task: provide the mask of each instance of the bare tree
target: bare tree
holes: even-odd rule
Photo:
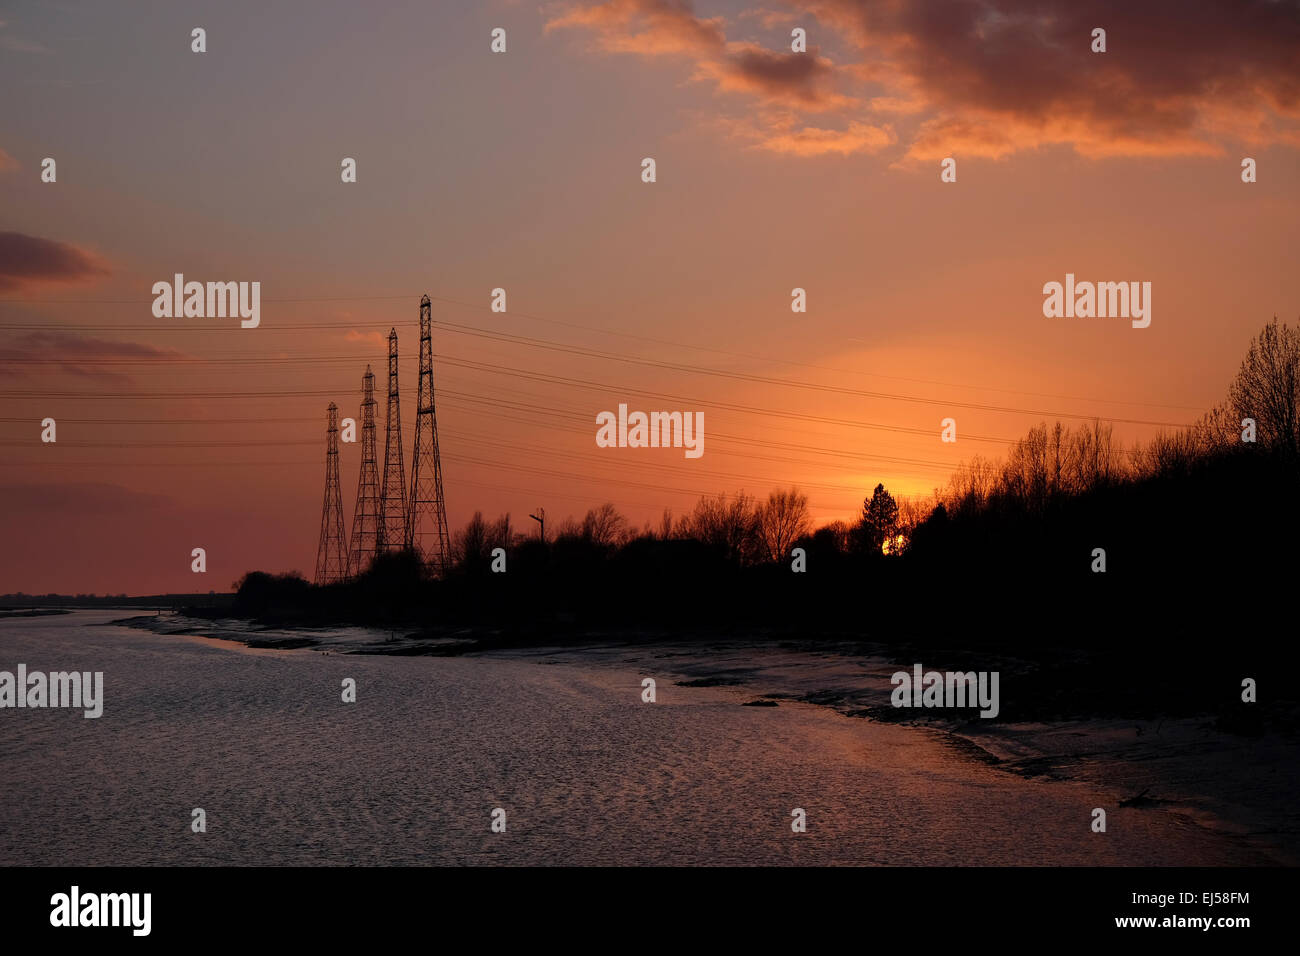
[[[1171,432],[1160,431],[1146,443],[1135,446],[1131,454],[1135,477],[1150,477],[1187,474],[1201,457],[1200,443],[1195,431],[1185,429]]]
[[[609,502],[588,511],[582,522],[581,533],[586,540],[597,545],[608,546],[621,544],[629,537],[630,529],[626,518]]]
[[[1098,418],[1071,433],[1067,432],[1068,437],[1063,490],[1074,493],[1081,493],[1109,483],[1116,477],[1120,469],[1120,463],[1113,437],[1113,427],[1108,423],[1103,424]]]
[[[1255,420],[1260,443],[1294,455],[1300,447],[1300,330],[1278,325],[1275,317],[1252,342],[1229,392],[1229,402],[1237,419],[1251,418]]]
[[[1239,446],[1242,427],[1240,423],[1243,416],[1236,416],[1228,403],[1224,402],[1217,405],[1207,412],[1194,427],[1204,452],[1208,454],[1216,451]]]
[[[498,547],[508,549],[515,543],[516,533],[512,527],[509,513],[505,513],[492,525],[488,532],[488,543],[490,548]]]
[[[583,529],[582,524],[575,519],[571,514],[559,522],[553,533],[555,540],[570,538],[579,538],[583,537]]]
[[[488,524],[481,511],[476,511],[465,527],[452,536],[452,559],[454,564],[462,569],[483,566],[490,562],[492,549],[499,548],[509,549],[515,542],[517,535],[511,527],[509,514],[503,514],[494,522]]]
[[[941,496],[947,511],[954,513],[970,512],[982,508],[992,493],[1000,484],[999,468],[994,461],[975,454],[968,462],[959,466],[950,478],[947,489]]]
[[[768,560],[775,562],[786,557],[794,542],[808,534],[811,528],[807,496],[800,493],[797,488],[792,487],[788,490],[776,490],[770,493],[767,501],[755,510],[755,531],[760,545]]]
[[[452,544],[453,560],[456,565],[463,567],[487,562],[490,556],[489,529],[481,511],[476,511],[465,527],[454,535]]]
[[[690,514],[683,517],[677,535],[698,540],[723,550],[730,559],[745,563],[752,559],[756,549],[755,499],[742,491],[730,496],[723,494],[702,497]]]
[[[1048,437],[1047,450],[1048,462],[1047,485],[1049,494],[1057,494],[1061,491],[1063,464],[1063,448],[1068,455],[1068,430],[1057,420]]]
[[[837,520],[829,523],[816,530],[813,534],[814,544],[841,554],[847,554],[852,550],[855,531],[855,526],[844,520]]]

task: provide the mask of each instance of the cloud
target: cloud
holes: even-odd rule
[[[773,10],[766,7],[742,11],[738,16],[739,21],[755,20],[763,27],[770,30],[778,28],[789,29],[796,25],[791,10]]]
[[[377,331],[361,332],[354,329],[349,329],[344,336],[345,341],[351,343],[361,343],[372,344],[387,347],[388,339],[388,334]]]
[[[770,51],[752,43],[730,43],[721,57],[703,60],[697,67],[695,79],[708,78],[716,81],[718,90],[751,94],[769,103],[777,103],[819,112],[834,109],[844,109],[854,105],[854,99],[835,92],[836,74],[833,63],[813,49],[803,54]]]
[[[800,125],[792,114],[782,116],[764,115],[752,119],[722,120],[720,125],[724,133],[733,139],[743,141],[751,148],[800,157],[809,157],[836,154],[844,156],[862,153],[874,154],[896,142],[896,135],[890,126],[880,127],[852,120],[842,129]]]
[[[800,156],[813,156],[837,153],[844,155],[861,152],[874,153],[896,141],[892,130],[854,121],[845,130],[827,129],[807,126],[769,135],[759,144],[763,149]]]
[[[1067,0],[940,0],[922,5],[836,0],[796,0],[806,11],[843,34],[880,79],[893,75],[924,104],[923,117],[907,153],[917,160],[959,154],[993,156],[1055,144],[1069,145],[1085,157],[1222,154],[1226,140],[1296,145],[1300,126],[1300,7],[1295,0],[1207,0],[1193,4],[1167,0],[1103,0],[1085,5]],[[1099,25],[1107,30],[1107,53],[1091,52],[1091,31]]]
[[[15,232],[0,232],[0,291],[9,291],[30,285],[85,281],[110,274],[106,264],[97,256],[74,245]]]
[[[605,0],[597,3],[573,3],[547,21],[545,31],[569,28],[584,28],[594,35],[598,48],[607,52],[628,53],[650,56],[709,52],[721,49],[725,41],[722,18],[704,19],[696,17],[688,0]]]
[[[14,503],[14,513],[41,516],[70,513],[115,513],[129,510],[154,511],[172,507],[175,503],[172,498],[159,494],[132,490],[122,486],[99,482],[69,482],[44,484],[14,483],[0,485],[0,500]]]
[[[550,16],[545,30],[584,30],[602,52],[689,60],[692,80],[712,81],[717,91],[747,96],[757,108],[742,117],[719,110],[721,124],[757,147],[799,156],[876,151],[897,141],[906,160],[916,161],[951,155],[1002,158],[1023,150],[1063,144],[1088,157],[1221,155],[1230,144],[1300,146],[1300,0],[1145,0],[1099,0],[1088,5],[1069,0],[790,0],[787,20],[763,7],[738,14],[737,22],[775,30],[787,47],[786,26],[798,21],[822,46],[802,55],[727,38],[727,20],[697,13],[690,0],[572,0]],[[1107,29],[1107,53],[1091,52],[1093,28]],[[815,124],[779,111],[823,115]]]
[[[603,0],[568,4],[548,19],[544,32],[566,29],[584,29],[593,39],[597,51],[638,55],[646,58],[677,57],[694,61],[693,80],[714,80],[719,91],[751,94],[771,103],[797,104],[810,111],[850,107],[853,101],[835,92],[836,72],[834,64],[813,47],[806,53],[768,50],[752,42],[728,42],[723,17],[697,17],[689,0]]]
[[[16,159],[9,154],[2,148],[0,148],[0,172],[12,171],[20,168],[20,165]]]
[[[66,333],[39,331],[18,336],[0,345],[0,362],[7,374],[17,377],[46,377],[52,373],[61,373],[103,382],[124,383],[132,381],[132,376],[86,360],[120,359],[124,361],[149,361],[170,362],[189,358],[185,354],[176,350],[138,343],[107,340]]]

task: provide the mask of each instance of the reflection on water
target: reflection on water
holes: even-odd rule
[[[248,652],[227,643],[164,636],[101,624],[119,614],[87,611],[73,615],[0,621],[0,668],[103,670],[105,713],[96,721],[69,710],[0,710],[0,864],[661,864],[1216,864],[1264,862],[1255,851],[1163,812],[1112,809],[1106,835],[1090,832],[1091,809],[1112,799],[1084,785],[1025,780],[973,761],[925,731],[849,718],[809,704],[743,708],[731,687],[676,687],[670,674],[659,675],[657,704],[641,703],[643,670],[595,663],[578,654],[437,658],[324,655],[311,651]],[[808,833],[791,833],[791,809],[807,810]],[[191,809],[206,810],[208,833],[190,832]],[[489,832],[494,807],[507,810],[507,833]],[[341,703],[341,681],[357,680],[357,703]]]

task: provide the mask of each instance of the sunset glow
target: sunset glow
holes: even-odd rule
[[[560,518],[611,501],[638,526],[689,509],[700,494],[799,486],[817,523],[854,518],[878,481],[900,497],[926,496],[973,454],[995,458],[1037,422],[1110,420],[1123,443],[1192,421],[1221,398],[1253,333],[1275,315],[1294,321],[1300,127],[1294,23],[1270,2],[1234,6],[1225,32],[1208,5],[1112,4],[1110,52],[1088,53],[1089,14],[1049,1],[866,6],[841,0],[801,0],[769,9],[730,3],[605,2],[393,5],[380,14],[349,4],[222,5],[204,12],[213,50],[201,58],[162,37],[189,34],[191,12],[166,7],[127,29],[112,10],[88,7],[75,23],[40,5],[6,15],[0,80],[23,93],[0,124],[0,372],[3,526],[31,543],[0,558],[5,590],[161,591],[194,589],[185,556],[196,543],[208,547],[211,586],[224,589],[249,567],[311,570],[319,521],[326,404],[356,418],[365,365],[382,366],[389,327],[400,335],[404,422],[413,423],[418,300],[433,296],[437,403],[450,525],[508,511],[520,526],[537,506]],[[698,460],[671,449],[601,449],[594,441],[597,413],[622,401],[705,412],[707,446]],[[1042,286],[1065,276],[1151,282],[1154,319],[1146,329],[1112,318],[1045,318]],[[259,280],[263,296],[258,329],[227,319],[153,316],[151,286],[178,273],[199,281]],[[343,446],[342,499],[350,512],[359,468],[357,445]],[[498,24],[509,28],[510,52],[497,63],[478,49]],[[1177,45],[1150,24],[1173,14],[1181,25]],[[808,55],[788,53],[795,26],[808,28]],[[40,444],[40,421],[58,420],[58,444]],[[357,183],[339,183],[342,158],[357,159]],[[45,156],[58,159],[57,184],[40,181]],[[957,182],[940,182],[942,158],[956,157]],[[1245,156],[1258,162],[1258,182],[1240,181]],[[646,156],[659,164],[654,185],[638,176]],[[504,314],[488,308],[496,287],[510,295]],[[793,288],[806,289],[807,312],[790,311]],[[957,442],[938,439],[945,417],[956,419]]]

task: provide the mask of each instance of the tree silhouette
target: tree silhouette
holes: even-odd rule
[[[624,543],[630,535],[631,530],[626,519],[617,509],[614,504],[607,502],[599,507],[590,509],[584,517],[581,527],[581,536],[591,543],[602,546],[615,546]]]
[[[1251,343],[1249,350],[1229,391],[1229,402],[1238,418],[1253,418],[1256,422],[1260,442],[1294,457],[1300,447],[1300,329],[1277,324],[1275,317]]]
[[[873,494],[864,500],[862,516],[856,529],[855,540],[855,549],[863,553],[874,554],[882,552],[886,543],[891,541],[897,536],[899,529],[899,507],[892,495],[879,483],[875,488]]]
[[[462,569],[472,569],[488,564],[490,549],[488,542],[489,529],[481,511],[476,511],[464,529],[453,536],[452,553],[454,563]]]
[[[452,557],[455,568],[460,571],[485,573],[490,565],[492,550],[498,547],[508,549],[515,543],[515,534],[511,528],[509,514],[504,514],[491,524],[486,521],[481,511],[476,511],[464,529],[452,536]]]
[[[794,542],[810,533],[811,527],[807,497],[793,487],[788,490],[776,490],[770,493],[768,499],[756,509],[756,534],[767,559],[774,562],[787,556]]]
[[[689,515],[683,517],[677,533],[678,537],[693,538],[722,552],[730,560],[740,563],[747,563],[753,559],[757,544],[755,499],[742,491],[730,497],[724,494],[702,497]]]

